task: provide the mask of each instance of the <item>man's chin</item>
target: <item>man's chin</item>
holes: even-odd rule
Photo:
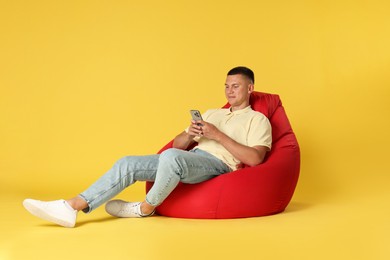
[[[232,98],[228,98],[227,100],[230,105],[233,105],[235,102],[236,101]]]

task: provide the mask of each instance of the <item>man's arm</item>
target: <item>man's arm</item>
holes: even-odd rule
[[[194,142],[193,139],[194,137],[189,135],[189,134],[184,131],[183,132],[176,136],[173,141],[173,148],[181,149],[185,150],[186,149]]]
[[[244,164],[250,166],[255,166],[263,162],[264,159],[267,151],[268,151],[268,148],[264,146],[257,146],[251,147],[243,145],[239,143],[238,143],[226,135],[222,133],[221,132],[221,137],[216,140],[218,142],[224,146],[233,156]]]
[[[227,150],[237,159],[243,163],[250,166],[254,166],[259,164],[263,162],[265,156],[268,148],[264,146],[257,146],[251,147],[243,145],[237,142],[222,132],[218,130],[215,126],[209,123],[202,121],[203,126],[202,129],[202,133],[204,137],[214,140],[221,144]]]

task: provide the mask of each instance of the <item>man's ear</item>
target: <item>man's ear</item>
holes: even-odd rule
[[[254,90],[254,84],[249,84],[248,87],[248,93],[251,94]]]

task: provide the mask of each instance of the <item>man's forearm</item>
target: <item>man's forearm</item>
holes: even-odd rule
[[[237,142],[222,132],[221,131],[216,140],[218,142],[228,150],[233,156],[244,164],[251,166],[254,166],[260,164],[263,160],[265,156],[266,151],[266,147],[260,147],[260,149],[256,149],[256,148],[243,145]]]
[[[181,149],[185,150],[186,149],[194,142],[193,139],[194,137],[190,135],[184,131],[178,135],[174,138],[173,144],[173,148]]]

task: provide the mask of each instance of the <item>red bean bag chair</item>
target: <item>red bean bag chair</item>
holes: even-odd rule
[[[156,213],[165,216],[182,218],[217,219],[252,217],[270,215],[284,211],[291,199],[297,183],[300,167],[300,152],[298,143],[278,95],[256,92],[252,92],[250,103],[253,109],[262,113],[269,119],[272,126],[273,145],[271,151],[267,153],[265,160],[262,164],[256,166],[243,168],[214,178],[198,184],[188,184],[180,183],[162,204],[156,208]],[[159,153],[172,147],[173,140],[159,151]],[[146,182],[146,192],[152,187],[153,182]],[[228,103],[224,107],[229,107]]]

